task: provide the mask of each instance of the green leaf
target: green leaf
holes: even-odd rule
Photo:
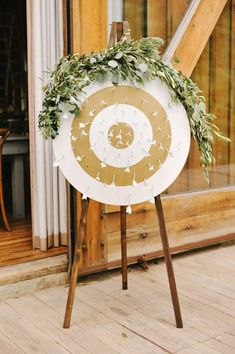
[[[114,57],[115,59],[119,59],[122,58],[123,54],[123,52],[118,52]]]
[[[140,63],[138,67],[139,70],[143,73],[144,73],[148,70],[148,66],[144,63]]]
[[[204,114],[206,111],[206,104],[204,102],[200,102],[199,104],[200,108]]]
[[[44,99],[41,111],[38,118],[38,126],[43,136],[47,139],[51,138],[53,139],[57,136],[62,112],[64,106],[69,119],[69,113],[79,114],[79,102],[83,100],[85,87],[96,81],[101,82],[111,81],[114,85],[118,85],[121,80],[126,80],[133,84],[145,84],[148,80],[158,78],[169,87],[172,102],[182,102],[187,113],[190,125],[192,137],[197,141],[201,156],[200,160],[202,168],[205,170],[207,177],[209,174],[209,169],[215,160],[212,153],[212,146],[215,136],[229,143],[229,141],[214,123],[215,115],[206,112],[205,98],[200,95],[200,90],[192,80],[185,77],[182,73],[162,62],[158,49],[164,44],[161,38],[142,38],[139,40],[132,39],[129,43],[124,35],[121,41],[111,47],[98,52],[80,56],[76,55],[70,55],[60,60],[55,70],[51,72],[50,80],[44,88]],[[174,62],[178,62],[178,58],[174,58]]]
[[[90,60],[90,64],[95,64],[97,62],[96,59],[97,58],[91,57]]]
[[[192,116],[192,117],[195,122],[199,122],[200,120],[200,115],[198,111],[194,111],[193,115]]]
[[[116,68],[118,65],[118,63],[114,60],[110,60],[109,62],[108,60],[108,65],[112,68]]]

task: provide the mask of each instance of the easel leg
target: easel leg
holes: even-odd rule
[[[80,257],[82,250],[82,245],[86,230],[87,218],[88,209],[89,203],[89,199],[85,200],[82,200],[81,209],[81,214],[79,228],[77,237],[75,245],[74,257],[71,275],[69,291],[68,295],[66,308],[63,327],[65,328],[69,328],[70,326],[71,316],[72,312],[77,281],[79,266]]]
[[[126,229],[126,206],[121,206],[120,209],[120,214],[121,234],[121,249],[122,269],[122,289],[126,289],[128,288],[127,271],[127,248]]]
[[[156,197],[155,198],[155,204],[159,222],[160,232],[163,248],[165,259],[168,276],[169,283],[171,295],[174,311],[176,323],[176,327],[179,328],[183,328],[183,326],[180,308],[177,290],[174,273],[169,246],[169,244],[166,229],[165,222],[162,205],[160,195]]]

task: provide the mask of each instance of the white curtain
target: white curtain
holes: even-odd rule
[[[63,25],[62,0],[27,0],[27,20],[28,42],[29,89],[29,114],[30,136],[31,170],[32,217],[34,248],[39,248],[42,250],[46,250],[51,247],[67,243],[67,239],[66,235],[67,229],[66,221],[67,216],[66,209],[66,182],[57,167],[53,167],[53,159],[52,142],[44,140],[40,134],[37,127],[38,123],[37,118],[42,106],[43,94],[43,87],[48,79],[48,69],[53,69],[59,60],[63,55]]]

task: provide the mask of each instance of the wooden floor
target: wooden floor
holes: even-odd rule
[[[63,247],[53,248],[45,252],[42,252],[38,250],[33,250],[32,239],[32,230],[31,223],[24,221],[10,222],[12,230],[13,231],[9,232],[5,231],[1,225],[0,230],[0,267],[15,264],[22,263],[34,260],[58,255],[63,254],[67,252],[67,247]]]
[[[149,271],[133,268],[129,274],[129,290],[121,290],[121,277],[119,271],[111,272],[104,275],[90,277],[80,283],[76,296],[72,321],[70,329],[63,329],[62,324],[68,288],[63,286],[53,288],[15,299],[9,299],[0,303],[0,353],[39,353],[43,354],[78,353],[111,354],[115,353],[132,354],[169,353],[190,354],[235,353],[235,245],[231,245],[174,258],[174,265],[178,287],[184,324],[184,329],[176,329],[174,325],[174,318],[169,293],[164,263],[155,264],[151,263]]]

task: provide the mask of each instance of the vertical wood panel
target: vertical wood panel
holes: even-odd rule
[[[230,11],[230,25],[231,29],[230,42],[230,113],[230,137],[231,139],[229,155],[230,169],[230,181],[229,179],[230,184],[235,184],[235,0],[231,0]]]
[[[72,43],[73,53],[84,54],[93,51],[99,50],[105,47],[107,42],[107,0],[72,0]]]
[[[167,35],[167,4],[165,0],[157,0],[159,1],[152,0],[148,0],[147,3],[147,35],[150,36],[156,36],[162,38],[166,43]]]
[[[145,20],[144,16],[145,12],[144,3],[146,2],[143,0],[128,0],[124,2],[124,19],[129,22],[130,27],[131,31],[131,37],[135,39],[138,39],[144,36]]]
[[[223,133],[227,135],[229,131],[229,98],[230,94],[229,89],[230,61],[229,54],[230,50],[229,46],[230,28],[229,1],[225,7],[221,16],[212,34],[211,39],[210,78],[210,109],[218,118],[216,123]],[[229,171],[228,164],[229,162],[228,157],[229,145],[217,138],[215,138],[215,143],[213,147],[214,155],[216,159],[216,166],[213,170],[211,178],[211,186],[215,187],[224,185],[224,186],[228,184],[228,175]]]
[[[188,0],[177,1],[173,0],[168,0],[167,3],[167,39],[169,43],[169,41],[175,32],[181,21],[189,5],[190,1]],[[182,171],[173,184],[168,188],[167,192],[168,194],[172,193],[183,192],[188,190],[188,159]]]
[[[72,30],[72,47],[73,53],[78,53],[79,55],[93,51],[99,50],[106,47],[107,43],[107,0],[72,0],[72,22],[71,26]],[[101,264],[106,262],[107,254],[107,241],[103,229],[103,225],[100,216],[102,212],[102,205],[94,201],[90,201],[89,207],[87,231],[83,247],[83,256],[81,260],[81,267],[87,267],[94,265]],[[80,193],[77,193],[76,199],[77,203],[77,220],[80,221],[80,214],[81,198]]]
[[[63,9],[62,8],[63,14],[63,53],[65,57],[67,55],[68,39],[68,29],[67,12],[67,2],[68,1],[64,0],[62,1],[62,5]]]
[[[200,152],[197,144],[195,140],[192,140],[191,145],[191,149],[190,149],[188,166],[189,170],[188,177],[189,178],[188,185],[189,191],[195,190],[208,187],[208,184],[205,178],[204,172],[202,170],[200,166]],[[209,86],[210,78],[209,80],[210,70],[210,46],[208,42],[201,56],[191,77],[193,81],[197,83],[198,87],[202,90],[202,94],[206,99],[207,110],[209,107]]]
[[[170,39],[171,39],[179,25],[191,1],[192,0],[183,0],[179,1],[171,0],[167,0],[167,37],[168,43]]]

